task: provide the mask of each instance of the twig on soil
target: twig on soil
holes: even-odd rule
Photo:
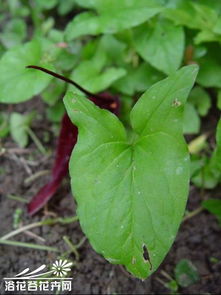
[[[163,276],[169,280],[173,280],[173,279],[166,271],[162,270],[161,273]]]
[[[26,154],[30,154],[32,151],[28,149],[18,148],[6,148],[6,152],[10,154],[19,154],[17,155]]]
[[[79,261],[80,256],[77,250],[76,244],[75,246],[72,242],[71,242],[67,236],[63,236],[63,239],[64,241],[68,246],[70,250],[70,252],[73,252],[76,258],[76,261]]]
[[[156,277],[156,280],[165,287],[166,283],[162,280],[160,278]]]
[[[24,203],[29,203],[29,201],[22,197],[14,195],[8,194],[10,195],[6,195],[7,198],[18,201]]]
[[[74,245],[67,236],[63,236],[63,239],[66,243],[70,249],[71,250],[67,252],[73,252],[75,254],[76,260],[77,261],[78,261],[80,257],[79,253],[77,249],[78,249],[83,245],[87,238],[85,237],[82,238],[77,245]]]
[[[36,245],[36,244],[20,242],[12,240],[0,239],[0,244],[7,245],[15,246],[20,247],[33,248],[31,249],[43,250],[47,251],[60,252],[60,250],[54,247],[47,246],[43,245]]]
[[[48,204],[47,202],[44,206],[44,208],[43,213],[46,218],[46,216],[50,216],[56,218],[57,218],[57,214],[55,212],[48,210]]]
[[[28,127],[26,129],[29,135],[33,141],[40,152],[44,155],[48,154],[47,153],[47,152],[43,145],[39,139],[32,130]]]
[[[32,171],[30,167],[29,166],[29,165],[26,160],[22,157],[19,158],[20,161],[23,165],[25,169],[29,175],[32,175]]]
[[[68,220],[69,222],[66,221],[66,218],[62,218],[48,219],[38,222],[37,222],[23,226],[5,235],[0,238],[2,240],[6,240],[18,234],[36,227],[39,227],[45,225],[53,225],[57,223],[65,224],[66,223],[70,223],[74,222],[78,220],[78,217],[76,216],[72,217],[71,216]]]
[[[40,171],[39,171],[35,173],[29,177],[24,180],[24,184],[27,185],[34,181],[38,178],[42,176],[44,176],[50,173],[50,170],[42,170]]]
[[[6,240],[20,233],[24,232],[33,228],[38,227],[42,225],[42,222],[34,222],[36,223],[29,224],[21,227],[1,237],[1,240]]]
[[[86,237],[83,237],[76,246],[77,250],[78,249],[84,244],[87,239]]]
[[[30,231],[24,231],[24,235],[25,234],[28,236],[40,241],[41,242],[45,243],[46,240],[38,235]]]
[[[204,208],[200,206],[201,207],[199,207],[188,214],[183,218],[183,222],[184,222],[189,219],[195,216],[200,213],[204,210]]]
[[[15,161],[18,165],[22,165],[27,173],[30,175],[32,174],[32,172],[26,161],[25,162],[24,158],[21,158],[14,154],[9,154],[7,157],[7,155],[5,156],[11,160]]]

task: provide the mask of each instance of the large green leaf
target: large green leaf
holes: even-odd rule
[[[181,64],[182,59],[184,50],[184,33],[182,27],[174,26],[173,22],[165,21],[159,21],[152,26],[145,24],[136,29],[134,35],[134,40],[135,46],[140,55],[154,67],[159,70],[165,72],[163,73],[169,74],[178,69]]]
[[[80,36],[89,34],[93,35],[97,35],[101,33],[115,33],[128,28],[136,26],[144,22],[162,10],[162,6],[160,5],[158,1],[152,0],[138,0],[140,1],[132,0],[128,1],[128,0],[95,0],[91,1],[86,1],[85,5],[94,9],[98,12],[85,12],[78,15],[68,25],[66,29],[66,39],[71,40]]]
[[[34,40],[30,42],[10,50],[5,53],[0,60],[0,102],[7,103],[18,103],[26,100],[39,93],[48,85],[52,78],[50,76],[35,70],[24,68],[28,65],[34,64],[35,65],[40,65],[47,68],[52,68],[50,64],[51,55],[53,55],[51,48],[49,53],[48,50],[48,44],[45,43],[39,40]]]
[[[154,85],[141,97],[132,110],[130,116],[133,131],[128,133],[117,117],[111,113],[96,106],[86,98],[70,93],[66,95],[64,102],[70,118],[78,127],[79,132],[77,144],[74,149],[70,162],[70,173],[73,192],[78,204],[77,212],[83,229],[95,250],[112,263],[125,265],[128,271],[137,277],[143,279],[155,271],[172,245],[184,212],[188,192],[189,174],[189,158],[186,145],[182,133],[182,114],[184,105],[197,73],[197,66],[189,66],[183,68],[166,79]]]

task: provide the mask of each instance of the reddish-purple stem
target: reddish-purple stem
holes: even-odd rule
[[[57,144],[55,161],[53,167],[51,177],[48,183],[40,189],[40,191],[33,197],[31,201],[28,205],[28,211],[30,215],[34,214],[42,208],[52,197],[56,192],[60,185],[63,179],[66,175],[68,171],[68,165],[71,153],[77,141],[77,136],[78,132],[77,127],[73,125],[69,118],[66,112],[62,120],[61,124],[61,128]],[[27,66],[27,68],[31,68],[35,69],[40,70],[49,74],[66,82],[70,83],[87,95],[90,100],[100,107],[108,110],[118,115],[119,111],[119,100],[117,97],[110,94],[106,92],[98,94],[93,94],[89,92],[73,81],[69,79],[58,74],[43,68],[36,66]]]

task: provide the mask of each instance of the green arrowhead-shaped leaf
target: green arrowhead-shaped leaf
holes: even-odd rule
[[[173,242],[184,212],[188,190],[189,174],[189,159],[186,145],[182,135],[182,119],[183,107],[197,74],[197,66],[192,65],[181,69],[166,79],[154,85],[138,100],[130,114],[132,131],[127,133],[124,127],[117,117],[111,113],[96,106],[86,98],[68,93],[64,100],[68,113],[73,123],[77,125],[79,130],[78,141],[74,149],[70,163],[70,173],[73,192],[78,204],[78,215],[83,229],[95,250],[112,263],[125,265],[128,271],[138,278],[145,278],[157,269],[170,248]]]

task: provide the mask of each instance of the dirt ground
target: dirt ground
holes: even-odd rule
[[[167,281],[162,275],[162,270],[166,271],[169,275],[174,276],[174,267],[182,258],[190,259],[197,269],[200,275],[200,280],[187,288],[179,288],[178,294],[221,294],[221,262],[213,263],[210,258],[214,257],[221,261],[221,229],[215,217],[204,211],[184,222],[181,226],[175,242],[160,268],[149,278],[143,282],[133,278],[120,267],[107,262],[92,249],[87,239],[79,250],[80,258],[78,264],[72,268],[73,282],[73,289],[72,294],[171,294],[170,290],[165,287],[158,279]],[[28,154],[16,154],[13,149],[18,148],[12,140],[8,139],[3,141],[6,150],[0,157],[0,236],[12,231],[13,217],[16,207],[25,210],[22,219],[23,224],[29,224],[42,219],[44,215],[43,210],[33,217],[28,217],[25,204],[8,198],[9,194],[20,196],[29,200],[48,179],[48,175],[43,176],[27,185],[24,180],[29,176],[28,169],[33,173],[41,170],[50,169],[53,162],[53,152],[49,158],[44,158],[36,149],[35,145],[31,142],[28,147]],[[17,247],[0,245],[0,292],[4,294],[2,278],[12,276],[27,267],[34,269],[43,264],[50,265],[58,258],[56,253]],[[63,251],[68,249],[62,237],[67,235],[75,245],[84,237],[78,222],[63,226],[59,224],[51,226],[45,226],[33,229],[33,232],[46,240],[45,245],[57,247]],[[50,139],[45,147],[55,148],[56,141],[51,130],[51,123],[46,120],[44,105],[39,99],[35,98],[29,102],[14,106],[9,111],[15,110],[22,112],[35,109],[43,116],[34,121],[33,129],[41,139],[45,131],[49,132]],[[60,217],[75,215],[75,203],[70,191],[68,176],[56,195],[49,203],[48,210],[54,212]],[[220,188],[212,192],[207,191],[203,193],[191,186],[187,209],[191,211],[199,207],[202,197],[209,195],[214,198],[220,198]],[[21,234],[13,239],[24,242],[39,243],[39,241],[25,234]],[[30,153],[33,157],[31,166],[26,161]],[[7,106],[0,106],[6,110]],[[74,254],[70,258],[75,259]]]

